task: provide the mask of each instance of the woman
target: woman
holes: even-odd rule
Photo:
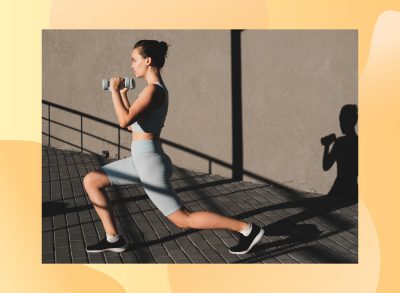
[[[209,229],[227,229],[241,233],[238,245],[229,249],[232,254],[245,254],[263,237],[264,230],[256,225],[230,218],[207,211],[191,212],[184,208],[183,204],[173,189],[170,183],[170,178],[172,174],[172,163],[170,159],[163,151],[160,140],[160,134],[165,121],[168,108],[168,91],[162,79],[160,71],[164,64],[168,47],[167,43],[150,40],[141,40],[135,44],[132,53],[132,68],[136,78],[145,78],[147,84],[131,107],[128,103],[127,93],[128,89],[121,89],[121,78],[113,77],[110,81],[113,102],[120,127],[131,129],[132,133],[131,157],[113,162],[91,172],[84,177],[83,183],[91,201],[103,224],[106,235],[99,243],[86,247],[86,252],[98,252],[107,251],[123,252],[128,246],[122,235],[119,235],[115,224],[109,199],[102,193],[101,189],[110,185],[121,185],[142,183],[147,194],[158,209],[171,221],[180,228]]]

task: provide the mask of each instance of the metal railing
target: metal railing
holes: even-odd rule
[[[42,100],[43,104],[48,106],[48,118],[42,117],[43,120],[48,121],[48,133],[43,132],[41,133],[48,136],[48,146],[51,146],[51,139],[55,139],[75,147],[80,148],[81,152],[86,151],[90,153],[98,155],[99,154],[84,147],[83,136],[84,134],[107,142],[118,147],[118,159],[120,159],[120,149],[130,150],[130,148],[121,145],[121,130],[125,131],[129,133],[130,131],[123,129],[117,124],[70,108],[47,101]],[[164,144],[208,161],[208,174],[212,174],[212,165],[216,164],[232,170],[232,175],[231,179],[235,181],[239,179],[234,177],[233,171],[234,169],[233,164],[228,163],[195,150],[165,139],[160,139]],[[97,136],[84,130],[83,118],[89,119],[116,128],[118,132],[118,142],[116,143]],[[59,137],[56,137],[51,134],[51,123],[58,125],[63,126],[69,129],[80,132],[80,147]],[[78,115],[80,120],[80,128],[75,128],[53,120],[51,118],[51,109],[54,108]],[[259,175],[247,170],[241,169],[242,175],[245,175],[249,177],[268,184],[273,184],[288,191],[296,193],[301,192],[273,180]]]
[[[48,122],[47,134],[42,130],[42,135],[47,135],[48,139],[48,146],[51,146],[51,138],[75,147],[80,149],[81,152],[86,151],[95,154],[95,152],[84,147],[83,135],[85,135],[105,141],[110,144],[116,146],[118,150],[118,159],[120,159],[121,149],[130,150],[130,148],[121,145],[121,130],[130,133],[130,131],[122,128],[119,125],[97,117],[57,104],[48,101],[42,100],[42,103],[48,107],[47,112],[47,118],[42,116],[43,120]],[[118,133],[118,138],[117,143],[97,136],[84,130],[83,118],[98,122],[112,127],[116,129]],[[216,164],[232,170],[232,164],[231,164],[189,148],[165,139],[160,139],[162,143],[172,147],[208,161],[208,173],[212,174],[212,164]],[[67,125],[54,120],[51,115],[51,109],[54,108],[73,114],[77,115],[80,120],[80,127],[78,128]],[[52,134],[52,123],[80,133],[80,145],[74,144],[61,137],[57,137]]]

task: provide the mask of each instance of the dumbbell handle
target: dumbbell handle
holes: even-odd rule
[[[135,83],[134,79],[127,77],[126,77],[122,80],[122,84],[123,84],[125,88],[134,89],[135,87]],[[110,81],[106,79],[103,79],[102,82],[102,89],[105,90],[110,90]]]

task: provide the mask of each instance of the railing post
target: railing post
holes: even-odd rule
[[[208,174],[212,175],[211,174],[212,170],[211,172],[211,166],[212,162],[210,158],[209,161],[209,167]]]
[[[81,119],[81,151],[83,154],[83,117],[84,116],[80,115]]]
[[[50,148],[50,139],[51,135],[50,130],[50,121],[51,123],[50,116],[50,105],[48,105],[48,145]]]
[[[120,131],[121,131],[120,127],[118,127],[118,159],[120,159]]]

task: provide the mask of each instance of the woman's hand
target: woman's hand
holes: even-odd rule
[[[120,92],[121,95],[126,95],[129,89],[130,88],[125,88],[125,87],[121,89]]]
[[[117,91],[121,89],[122,90],[121,86],[123,86],[122,83],[123,79],[119,77],[112,77],[110,80],[110,89],[113,90]]]

